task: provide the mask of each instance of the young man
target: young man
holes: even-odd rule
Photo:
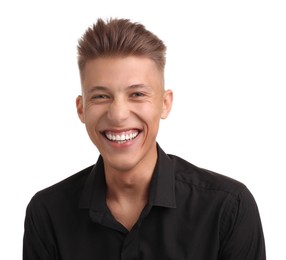
[[[172,91],[164,89],[165,44],[141,25],[122,19],[112,19],[106,22],[100,19],[93,27],[89,28],[79,42],[78,51],[78,61],[83,95],[77,97],[76,104],[79,117],[86,127],[89,137],[101,153],[96,164],[51,187],[37,193],[29,203],[26,214],[23,253],[25,260],[41,259],[45,260],[138,259],[156,260],[160,259],[233,260],[265,260],[265,251],[263,233],[258,210],[254,198],[244,185],[232,179],[204,169],[199,168],[173,155],[166,155],[156,142],[156,138],[160,120],[167,117],[172,105]]]

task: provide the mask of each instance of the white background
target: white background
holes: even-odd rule
[[[212,1],[116,1],[56,1],[8,0],[0,3],[0,98],[1,127],[0,144],[0,193],[0,212],[1,259],[21,259],[23,228],[26,206],[35,192],[53,184],[96,162],[98,153],[87,137],[84,126],[78,120],[75,108],[75,97],[81,92],[76,62],[76,47],[78,38],[98,17],[107,18],[111,17],[128,18],[141,23],[164,40],[168,48],[166,75],[166,88],[172,88],[175,96],[173,110],[168,119],[162,122],[158,140],[165,152],[176,154],[199,166],[230,176],[246,184],[253,194],[259,207],[265,235],[268,259],[285,259],[285,208],[286,140],[285,136],[286,130],[285,116],[286,110],[286,15],[285,1],[268,0]]]

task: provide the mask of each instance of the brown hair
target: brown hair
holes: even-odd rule
[[[146,29],[142,24],[134,23],[127,19],[110,19],[105,22],[101,19],[97,19],[97,23],[88,28],[78,43],[78,64],[80,71],[82,71],[87,61],[101,57],[114,56],[127,56],[131,55],[148,57],[153,60],[161,71],[163,71],[165,66],[165,61],[166,47],[162,41],[155,35]]]

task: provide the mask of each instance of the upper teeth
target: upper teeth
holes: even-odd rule
[[[117,134],[117,133],[106,132],[105,134],[108,139],[112,141],[125,141],[133,139],[139,134],[138,130],[137,132],[133,132]]]

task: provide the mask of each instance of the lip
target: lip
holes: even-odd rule
[[[128,129],[119,129],[121,130],[115,129],[110,129],[102,131],[101,130],[101,135],[108,141],[113,144],[120,145],[130,143],[137,139],[137,138],[139,135],[143,131],[137,128],[130,128]]]

